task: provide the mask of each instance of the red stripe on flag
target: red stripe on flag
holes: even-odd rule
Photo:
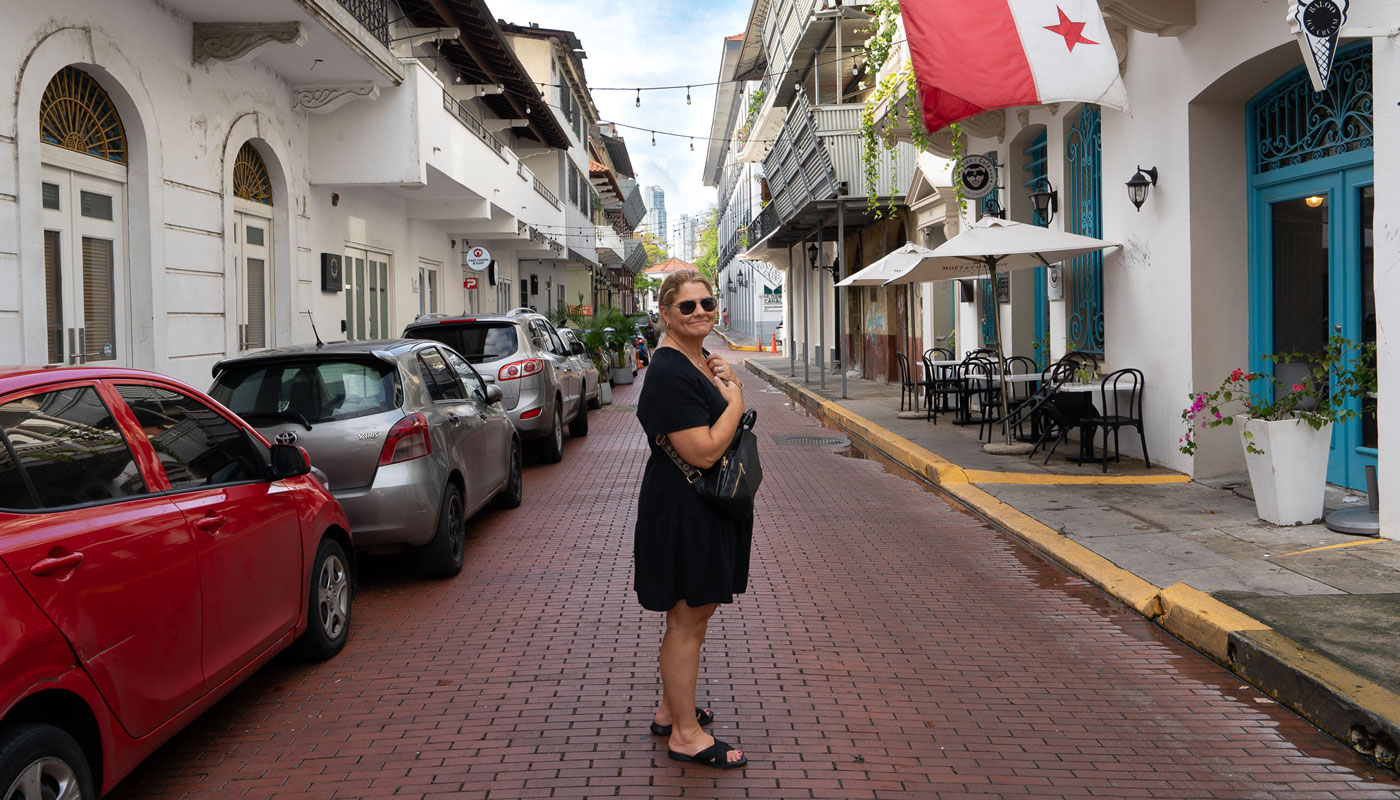
[[[989,109],[1038,103],[1038,94],[1013,16],[1006,0],[902,0],[901,9],[918,88],[925,126],[930,133]]]

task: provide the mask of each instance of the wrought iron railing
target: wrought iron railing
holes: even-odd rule
[[[535,177],[533,184],[534,190],[548,201],[557,209],[562,209],[562,205],[558,197],[542,183],[538,177]]]
[[[387,47],[390,43],[388,20],[388,0],[338,0],[341,6],[345,8],[362,26]]]
[[[474,114],[444,90],[443,95],[443,107],[450,113],[466,128],[475,135],[496,153],[503,160],[508,161],[505,151],[505,145],[490,132]]]
[[[1367,43],[1346,49],[1338,54],[1328,86],[1323,92],[1314,92],[1306,72],[1301,70],[1252,101],[1249,108],[1253,162],[1251,166],[1255,174],[1373,147],[1374,139],[1372,68],[1372,46]]]

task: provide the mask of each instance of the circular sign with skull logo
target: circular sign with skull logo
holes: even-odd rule
[[[973,200],[980,199],[990,194],[996,187],[996,164],[987,157],[980,155],[969,155],[963,157],[958,179],[964,198]]]

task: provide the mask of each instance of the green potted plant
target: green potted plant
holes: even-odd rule
[[[1279,525],[1310,524],[1321,517],[1332,427],[1375,411],[1361,402],[1376,392],[1375,344],[1359,344],[1338,334],[1330,338],[1321,353],[1264,355],[1265,362],[1302,369],[1291,382],[1282,382],[1271,374],[1234,369],[1213,392],[1195,394],[1181,416],[1188,429],[1179,441],[1180,451],[1188,455],[1196,453],[1196,429],[1239,425],[1257,513],[1261,519]]]
[[[605,347],[611,358],[612,364],[611,376],[614,384],[631,384],[634,380],[633,362],[635,357],[629,358],[629,351],[634,346],[635,334],[635,324],[616,308],[607,308],[598,316],[603,326]]]

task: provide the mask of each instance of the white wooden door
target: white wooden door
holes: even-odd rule
[[[41,169],[43,214],[46,336],[46,363],[130,363],[129,347],[128,286],[126,257],[124,184],[120,181],[44,163]]]

